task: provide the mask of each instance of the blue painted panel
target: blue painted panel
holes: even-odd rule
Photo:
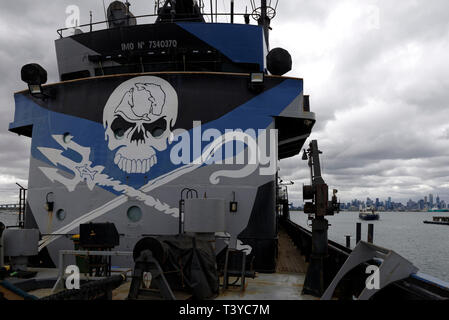
[[[176,143],[171,144],[165,151],[157,152],[158,162],[147,174],[129,174],[119,169],[114,163],[115,152],[111,152],[108,148],[108,143],[105,137],[105,130],[102,124],[92,121],[47,110],[41,107],[28,98],[22,95],[16,97],[16,122],[10,125],[14,126],[19,123],[32,120],[33,126],[32,157],[47,163],[51,168],[55,166],[36,148],[43,147],[64,150],[51,136],[69,133],[74,137],[73,141],[80,145],[91,149],[90,161],[92,161],[92,168],[98,165],[105,167],[103,173],[116,180],[138,189],[150,181],[184,165],[174,165],[170,159],[171,150]],[[302,80],[287,79],[275,87],[261,94],[222,117],[214,121],[202,125],[202,131],[212,128],[218,130],[223,134],[226,129],[240,129],[244,131],[248,129],[265,129],[272,124],[273,116],[279,115],[302,91]],[[76,162],[80,160],[79,155],[70,150],[65,150],[62,155]],[[201,145],[201,151],[211,142],[202,140]],[[66,167],[58,165],[58,169],[71,173]],[[191,141],[191,155],[193,155],[193,141]],[[188,132],[192,138],[194,128]],[[110,188],[104,187],[109,191],[118,194]],[[198,115],[198,120],[201,120],[201,115]]]
[[[264,50],[263,29],[259,26],[236,24],[226,24],[194,23],[183,22],[178,25],[218,50],[234,62],[241,63],[256,63],[260,65],[262,72],[264,64]]]

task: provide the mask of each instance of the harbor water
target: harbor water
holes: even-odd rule
[[[356,235],[356,222],[362,222],[362,240],[367,240],[368,224],[373,222],[374,226],[374,244],[393,250],[412,262],[418,268],[420,272],[436,277],[447,282],[449,281],[449,226],[443,225],[438,225],[424,224],[423,221],[427,220],[431,221],[433,216],[449,216],[449,213],[425,212],[379,212],[380,218],[378,221],[363,221],[359,219],[358,212],[343,212],[334,216],[327,217],[331,225],[329,228],[329,239],[343,245],[347,244],[346,243],[345,235],[351,235],[351,247],[355,247]],[[307,215],[302,212],[291,212],[291,220],[296,223],[311,230],[307,225]]]
[[[432,220],[433,216],[449,216],[449,213],[407,212],[380,212],[380,220],[376,221],[361,221],[358,217],[358,212],[343,212],[335,216],[327,217],[331,225],[329,228],[329,239],[339,243],[345,245],[345,235],[351,235],[351,244],[353,248],[355,244],[356,222],[362,222],[362,241],[367,239],[368,223],[374,223],[374,243],[380,246],[391,249],[409,260],[421,270],[419,271],[449,282],[449,226],[439,225],[424,224],[423,220]],[[17,225],[18,215],[10,211],[0,211],[0,221],[8,226]],[[307,224],[307,215],[301,212],[292,212],[291,217],[292,221],[310,230]]]
[[[14,226],[18,225],[18,219],[19,215],[15,212],[11,210],[6,210],[4,211],[0,210],[0,222],[1,222],[7,226]]]

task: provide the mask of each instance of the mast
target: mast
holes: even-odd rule
[[[267,47],[269,48],[269,35],[270,23],[271,21],[267,14],[267,0],[261,0],[261,14],[258,23],[259,25],[263,26],[265,39]]]
[[[251,2],[253,7],[254,5],[253,18],[255,13],[256,14],[258,25],[263,27],[264,31],[264,35],[267,47],[269,48],[269,35],[270,25],[272,18],[274,18],[276,12],[276,8],[273,8],[269,5],[267,5],[267,0],[261,0],[261,2],[260,7],[256,8],[255,7],[255,3]]]

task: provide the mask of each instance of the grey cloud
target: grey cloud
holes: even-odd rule
[[[272,24],[272,46],[286,47],[293,56],[294,70],[288,74],[304,78],[306,94],[311,94],[312,108],[318,119],[311,138],[319,140],[325,177],[330,185],[338,188],[343,199],[392,196],[396,200],[404,201],[411,197],[416,199],[430,192],[449,199],[449,124],[448,92],[449,82],[449,63],[446,57],[449,50],[449,21],[447,17],[449,6],[445,0],[422,2],[405,0],[391,1],[319,0],[284,0],[279,2],[278,13]],[[13,119],[13,92],[25,88],[19,77],[20,66],[29,62],[39,62],[49,71],[49,82],[58,81],[53,41],[57,38],[56,29],[64,25],[66,5],[79,5],[81,12],[81,24],[89,21],[89,10],[93,10],[95,20],[104,20],[101,1],[76,0],[41,1],[19,0],[2,3],[0,13],[0,73],[3,80],[0,84],[0,147],[3,151],[0,155],[0,175],[26,180],[30,143],[26,138],[7,132],[8,123]],[[307,164],[298,156],[281,162],[281,174],[285,181],[294,180],[289,192],[291,200],[298,204],[302,202],[301,187],[309,181]],[[363,5],[379,9],[379,28],[366,28],[367,14],[355,15],[353,11]],[[153,13],[153,4],[146,0],[134,0],[131,9],[136,14]],[[6,185],[0,180],[0,188],[14,188],[14,184],[5,177]],[[243,0],[237,3],[238,10],[244,11]]]
[[[448,181],[449,145],[447,141],[449,136],[446,122],[449,116],[448,95],[449,64],[446,55],[449,45],[448,37],[447,2],[435,1],[427,3],[404,1],[378,1],[380,29],[364,30],[360,20],[335,43],[330,38],[320,39],[317,44],[329,39],[329,46],[323,46],[324,51],[305,54],[299,48],[293,52],[295,63],[301,65],[301,60],[308,61],[319,67],[321,63],[326,64],[326,59],[332,59],[332,69],[307,90],[312,94],[312,109],[317,113],[318,123],[311,137],[319,139],[323,155],[324,172],[329,183],[341,188],[341,194],[348,200],[352,197],[396,196],[403,201],[411,197],[421,197],[430,192],[439,193],[441,198],[448,198],[449,191],[447,187],[441,187]],[[292,165],[295,161],[288,160],[287,165],[281,164],[283,176],[296,175]],[[327,19],[338,6],[352,1],[334,1],[329,7]],[[309,73],[301,74],[306,80],[315,76],[311,69]],[[318,32],[317,36],[327,36],[326,32]],[[326,27],[326,20],[321,24]]]

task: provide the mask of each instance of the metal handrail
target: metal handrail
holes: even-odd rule
[[[149,14],[145,15],[135,16],[132,17],[130,16],[126,18],[121,18],[96,22],[92,22],[75,27],[63,28],[58,29],[57,32],[60,38],[64,38],[63,33],[65,31],[83,28],[86,27],[90,27],[90,32],[92,32],[92,26],[103,24],[107,24],[116,21],[122,21],[128,19],[137,19],[136,20],[143,18],[158,17],[160,14]],[[206,13],[202,13],[202,16],[215,16],[213,15],[221,16],[241,16],[250,15],[247,13],[234,13],[231,15],[231,13],[218,13],[214,14]],[[197,20],[197,18],[186,18],[181,21],[192,21]],[[221,23],[223,22],[218,22],[207,22],[210,23]],[[190,16],[190,14],[185,14],[186,17]],[[181,13],[176,16],[181,16],[183,16]],[[178,21],[181,19],[175,19]]]

